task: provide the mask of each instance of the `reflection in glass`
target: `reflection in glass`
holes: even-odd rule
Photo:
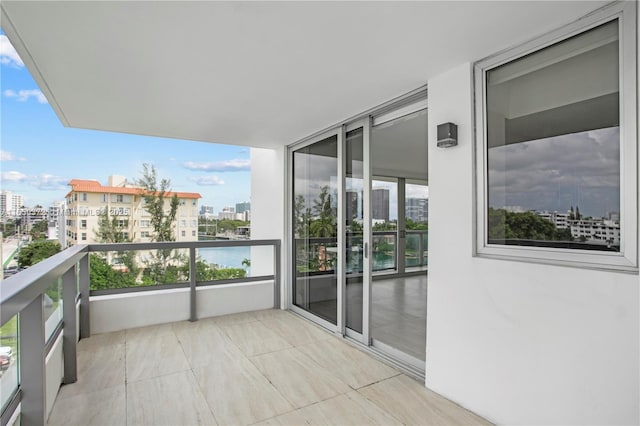
[[[359,128],[346,134],[346,179],[345,214],[346,236],[345,241],[346,277],[346,327],[361,333],[362,329],[363,275],[363,189],[363,129]]]
[[[412,183],[406,183],[405,188],[405,224],[406,230],[405,255],[405,265],[407,268],[427,266],[428,262],[428,208],[429,204],[428,193],[428,187],[424,181],[424,184]]]
[[[293,303],[298,306],[334,324],[337,324],[337,277],[336,273],[337,253],[337,192],[338,188],[337,167],[337,136],[330,137],[293,152],[293,232],[294,268]]]
[[[371,149],[373,173],[376,177],[372,182],[373,250],[373,265],[374,273],[371,290],[371,306],[370,335],[375,345],[386,345],[411,357],[416,365],[422,365],[425,358],[426,332],[426,308],[427,276],[423,266],[427,261],[426,250],[427,216],[428,212],[427,163],[427,110],[421,110],[373,127]],[[398,214],[404,215],[405,228],[399,227]],[[402,199],[397,195],[404,193]]]
[[[48,287],[44,295],[43,302],[45,325],[45,341],[48,341],[51,337],[57,326],[62,320],[63,313],[62,284],[62,276]]]
[[[616,20],[593,29],[488,71],[486,75],[487,109],[488,209],[487,213],[488,243],[609,251],[620,251],[620,166],[618,28]]]

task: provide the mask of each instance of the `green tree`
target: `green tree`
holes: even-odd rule
[[[428,223],[426,222],[416,222],[412,220],[413,219],[406,218],[405,226],[407,230],[428,230]]]
[[[93,231],[96,237],[96,240],[102,243],[123,243],[132,241],[128,236],[128,232],[124,232],[128,227],[128,219],[125,226],[121,226],[119,216],[109,216],[108,209],[104,208],[98,215],[98,229]]]
[[[101,254],[92,255],[91,260],[97,263],[95,267],[90,267],[90,280],[92,289],[116,288],[127,287],[135,285],[136,280],[139,270],[135,257],[135,252],[131,251],[118,251],[116,257],[124,269],[118,270],[113,266],[109,265],[108,256]],[[133,241],[125,230],[128,230],[128,219],[122,226],[120,216],[110,216],[108,209],[103,209],[98,216],[98,229],[93,231],[98,242],[103,243],[127,243]],[[105,284],[103,282],[113,280],[112,284]],[[109,266],[109,272],[103,267],[105,265]],[[100,263],[96,258],[101,257]]]
[[[136,180],[136,184],[141,188],[140,194],[144,202],[144,207],[150,216],[150,221],[153,231],[151,237],[153,241],[159,242],[176,241],[173,232],[173,227],[176,219],[179,202],[177,194],[170,195],[171,180],[164,178],[160,179],[154,166],[146,163],[143,164],[142,177]],[[188,279],[188,272],[185,279],[184,267],[188,264],[188,257],[175,253],[170,249],[160,249],[154,253],[150,253],[145,265],[143,281],[146,285],[150,282],[159,284],[176,282]]]
[[[397,229],[397,221],[393,220],[395,221],[383,222],[378,222],[373,225],[373,231],[392,231]]]
[[[310,209],[305,207],[305,201],[303,195],[297,195],[295,199],[294,206],[294,213],[293,217],[294,221],[294,232],[295,238],[305,238],[309,236],[309,227],[311,214]]]
[[[122,288],[137,286],[135,274],[130,271],[118,271],[113,268],[104,257],[97,254],[91,254],[89,263],[90,275],[90,286],[92,290],[97,290],[115,288]]]
[[[500,240],[518,239],[527,240],[550,241],[572,241],[570,230],[566,229],[558,230],[555,224],[543,218],[532,212],[509,212],[503,209],[499,209],[489,208],[488,222],[489,230],[489,239]]]
[[[48,224],[47,220],[41,220],[33,224],[31,228],[30,233],[32,240],[41,240],[47,238]]]
[[[309,227],[310,234],[315,237],[322,238],[332,238],[337,236],[336,214],[331,206],[331,197],[329,194],[329,186],[323,186],[318,197],[314,202],[313,212],[315,216]]]
[[[169,200],[169,209],[166,210],[165,201],[170,191],[171,180],[164,178],[159,180],[154,166],[144,163],[143,166],[142,177],[135,182],[142,188],[141,195],[144,201],[144,207],[149,213],[151,217],[150,221],[153,229],[153,234],[152,239],[159,242],[166,241],[174,241],[173,228],[179,205],[179,200],[176,193]]]
[[[18,265],[21,267],[29,267],[61,251],[61,247],[59,243],[55,241],[39,240],[31,243],[21,249],[18,256]]]

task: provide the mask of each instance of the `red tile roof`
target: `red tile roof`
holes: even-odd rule
[[[67,195],[67,197],[74,192],[101,193],[118,194],[125,194],[140,195],[144,192],[142,188],[128,187],[121,187],[103,186],[100,182],[93,180],[72,179],[68,184],[72,189]],[[179,198],[192,199],[198,199],[202,197],[199,193],[185,192],[169,192],[165,195],[172,198],[174,194]]]

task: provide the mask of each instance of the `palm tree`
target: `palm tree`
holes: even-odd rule
[[[323,186],[317,200],[315,200],[313,209],[316,217],[310,225],[309,229],[312,235],[312,236],[321,238],[324,237],[334,237],[337,235],[336,216],[331,206],[331,198],[328,192],[330,188],[327,186]]]

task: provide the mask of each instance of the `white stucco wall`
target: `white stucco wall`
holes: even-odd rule
[[[251,148],[251,206],[252,210],[251,225],[251,239],[278,239],[282,241],[281,252],[281,269],[282,277],[281,306],[286,306],[285,297],[285,287],[287,272],[285,267],[287,255],[285,235],[285,205],[286,147],[274,149]],[[273,257],[271,252],[262,247],[252,248],[252,275],[273,274]]]
[[[429,185],[430,189],[429,218],[429,269],[426,375],[426,386],[499,424],[636,424],[640,423],[639,359],[639,279],[637,275],[487,259],[472,256],[474,212],[472,64],[464,64],[429,80]],[[448,121],[458,124],[459,146],[448,149],[436,148],[436,125]]]

